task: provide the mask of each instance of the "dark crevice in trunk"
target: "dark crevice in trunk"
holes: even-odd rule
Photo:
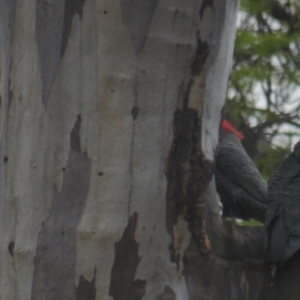
[[[173,121],[173,139],[170,151],[167,160],[165,173],[167,178],[166,207],[166,227],[168,232],[172,237],[172,242],[169,247],[170,251],[170,260],[177,263],[177,267],[181,259],[176,252],[174,244],[174,239],[173,228],[179,216],[184,216],[189,225],[189,229],[201,250],[207,252],[210,247],[210,243],[205,231],[205,223],[202,217],[203,205],[202,196],[212,178],[215,165],[214,161],[207,160],[202,151],[201,142],[201,119],[198,111],[189,107],[190,94],[194,81],[193,77],[198,75],[203,71],[206,60],[209,54],[209,48],[208,44],[200,39],[199,32],[197,32],[197,49],[190,69],[191,75],[186,87],[182,84],[179,88],[178,97],[178,109],[175,111]]]
[[[169,233],[173,235],[173,225],[177,223],[177,216],[184,215],[189,225],[189,228],[201,251],[207,252],[210,243],[205,232],[205,223],[203,217],[203,213],[204,205],[202,196],[212,178],[214,170],[214,162],[206,159],[200,147],[201,135],[201,131],[200,120],[198,116],[198,112],[192,109],[184,109],[175,111],[173,126],[174,130],[174,138],[168,158],[168,164],[166,174],[168,183],[166,200],[167,198],[167,229]],[[171,256],[171,261],[177,262],[173,244],[170,246]]]
[[[197,31],[197,37],[196,35],[197,41],[197,46],[194,60],[193,61],[191,67],[191,75],[194,76],[199,75],[203,69],[204,67],[205,61],[207,60],[209,53],[209,46],[207,42],[201,40],[199,31],[198,33]]]

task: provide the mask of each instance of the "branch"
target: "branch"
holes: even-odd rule
[[[211,250],[215,255],[224,259],[231,260],[260,259],[264,258],[263,257],[264,226],[249,227],[247,226],[240,226],[229,220],[225,220],[221,217],[219,205],[217,199],[217,195],[214,178],[209,185],[203,196],[205,205],[205,211],[204,218],[206,226],[206,231],[211,244]]]

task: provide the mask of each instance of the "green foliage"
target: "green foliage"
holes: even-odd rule
[[[240,226],[252,226],[250,227],[258,226],[262,226],[264,225],[260,222],[254,219],[251,219],[247,221],[241,220],[236,220],[236,224]]]
[[[238,226],[249,226],[253,227],[258,226],[262,226],[264,225],[260,222],[254,219],[247,220],[247,221],[239,219],[231,218],[227,217],[226,220],[226,221],[230,223],[228,224],[233,223]]]
[[[266,179],[270,176],[275,168],[290,150],[290,143],[299,139],[300,127],[300,99],[299,95],[300,83],[300,0],[242,0],[234,52],[234,64],[228,94],[228,100],[225,112],[225,117],[232,121],[245,135],[244,145]],[[285,134],[288,125],[288,139]],[[261,149],[262,141],[265,146]]]
[[[290,152],[290,151],[289,147],[281,147],[277,146],[279,147],[270,147],[268,151],[264,153],[255,160],[255,162],[262,175],[265,179],[267,181],[273,172],[282,161]]]

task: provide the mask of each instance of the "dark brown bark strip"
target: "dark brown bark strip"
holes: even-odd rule
[[[197,32],[197,46],[194,60],[193,61],[191,67],[191,74],[194,76],[199,75],[203,69],[204,67],[205,62],[209,54],[209,46],[207,42],[201,40],[200,35],[199,37],[199,32]]]
[[[177,223],[177,216],[184,215],[189,224],[189,228],[200,249],[205,252],[209,251],[210,244],[205,231],[205,223],[203,217],[204,205],[202,197],[208,185],[212,178],[214,170],[214,162],[206,159],[202,152],[200,145],[201,138],[200,137],[201,133],[200,120],[198,116],[198,112],[192,109],[184,109],[175,111],[174,120],[174,137],[168,159],[168,164],[166,174],[168,183],[167,190],[167,207],[166,211],[167,215],[167,231],[173,235],[173,225]],[[178,262],[180,258],[176,258],[173,245],[170,246],[171,256],[171,261]]]
[[[207,59],[209,56],[209,45],[201,40],[197,31],[197,47],[194,58],[190,67],[191,76],[186,86],[183,82],[179,88],[178,97],[177,109],[174,114],[173,123],[174,136],[168,157],[165,171],[167,180],[168,181],[166,199],[166,211],[167,231],[172,235],[173,239],[172,243],[169,248],[171,261],[178,264],[181,259],[175,252],[173,232],[173,227],[177,222],[178,215],[184,215],[189,225],[189,229],[197,242],[201,250],[205,252],[210,251],[210,242],[205,231],[205,223],[203,217],[203,202],[201,197],[212,178],[215,165],[214,161],[210,161],[205,158],[201,148],[201,120],[199,111],[189,108],[190,93],[194,82],[194,76],[198,76],[203,70]]]

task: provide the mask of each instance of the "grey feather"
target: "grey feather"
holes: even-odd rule
[[[266,227],[265,240],[265,261],[268,263],[284,262],[293,256],[300,247],[300,141],[295,146],[293,151],[282,163],[276,170],[269,181],[268,190],[268,197],[269,203],[267,209],[265,227]]]
[[[223,207],[223,216],[232,216],[238,218],[247,219],[254,218],[262,222],[264,222],[267,203],[267,186],[265,182],[251,159],[249,157],[234,132],[232,133],[221,130],[221,138],[219,152],[217,158],[216,171],[215,173],[217,190],[220,196]]]

